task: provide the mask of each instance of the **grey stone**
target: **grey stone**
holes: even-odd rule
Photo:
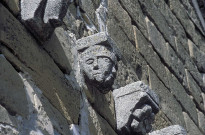
[[[43,94],[41,90],[35,84],[32,80],[31,76],[28,74],[20,73],[21,78],[24,83],[24,87],[26,90],[27,95],[29,104],[27,108],[29,109],[29,116],[25,119],[24,117],[23,119],[17,118],[18,125],[18,129],[21,135],[27,134],[31,135],[31,131],[34,135],[36,134],[55,135],[53,134],[71,135],[70,131],[69,130],[69,124],[68,124],[66,119],[49,101]]]
[[[30,35],[22,24],[10,14],[8,10],[4,6],[0,4],[0,31],[4,33],[0,35],[0,41],[4,43],[4,45],[0,45],[1,51],[9,61],[15,65],[18,70],[29,73],[32,77],[36,84],[43,92],[43,93],[48,99],[54,107],[56,107],[67,120],[69,124],[78,122],[78,116],[80,108],[80,91],[74,90],[69,82],[65,77],[63,73],[59,69],[59,68],[54,62],[52,58],[48,55],[44,49],[38,45],[34,38]],[[8,48],[12,48],[13,52],[8,51]],[[15,57],[15,54],[18,54],[18,57]],[[4,30],[8,27],[9,29]]]
[[[195,22],[195,24],[202,33],[204,35],[205,35],[204,31],[205,27],[205,24],[201,24],[204,23],[204,20],[202,23],[202,21],[197,11],[197,9],[195,9],[195,7],[194,3],[189,0],[183,0],[185,1],[181,1],[184,6],[184,7],[187,11],[188,15],[193,22],[194,24]],[[201,23],[200,22],[201,20]]]
[[[199,70],[200,71],[204,73],[205,71],[205,53],[198,48],[191,40],[188,40],[189,52],[191,57],[191,59],[192,57],[195,62]]]
[[[18,15],[20,11],[19,4],[19,0],[3,0],[3,2],[5,2],[9,8],[14,14],[14,15]]]
[[[159,79],[156,75],[154,71],[153,71],[150,67],[148,71],[149,73],[149,85],[156,93],[159,97],[160,99],[160,105],[161,111],[165,113],[165,114],[171,122],[171,123],[176,124],[178,124],[184,127],[185,127],[185,124],[182,112],[182,108],[181,106],[174,97],[173,95],[167,88]]]
[[[119,1],[125,10],[126,12],[127,10],[128,16],[129,14],[131,18],[140,29],[144,35],[147,35],[146,25],[145,18],[146,17],[143,13],[143,11],[140,6],[139,1],[127,0],[121,0]],[[121,11],[120,14],[118,15],[121,15]],[[110,9],[112,9],[111,7]]]
[[[170,4],[170,9],[172,10],[176,17],[186,29],[185,30],[189,35],[193,41],[197,46],[197,47],[201,48],[199,49],[203,51],[205,50],[205,45],[204,47],[205,43],[204,37],[201,33],[200,35],[200,32],[196,30],[194,23],[190,20],[190,18],[187,13],[185,8],[184,7],[180,2],[181,1],[175,0],[171,0],[169,4]]]
[[[85,83],[87,83],[94,86],[99,89],[102,93],[105,93],[110,90],[116,76],[117,66],[117,61],[119,60],[120,56],[118,52],[115,48],[116,48],[114,43],[111,38],[110,38],[104,33],[99,33],[88,37],[77,40],[77,48],[79,55],[79,61],[81,69],[85,79]]]
[[[27,97],[22,80],[21,79],[17,72],[12,66],[6,59],[3,55],[0,55],[0,66],[1,64],[0,71],[0,97],[1,105],[3,105],[8,110],[10,114],[15,116],[17,114],[22,116],[23,117],[27,117],[29,111],[27,107],[28,107]],[[22,104],[22,103],[24,103],[23,107]]]
[[[165,18],[153,2],[149,2],[145,0],[139,0],[140,5],[141,5],[143,8],[144,6],[143,11],[149,15],[146,15],[150,17],[150,19],[153,19],[154,23],[157,24],[158,28],[160,31],[161,32],[162,32],[165,39],[165,40],[169,41],[170,45],[174,47],[174,48],[176,47],[174,39],[172,35],[174,35],[171,33],[174,33],[172,28],[170,27],[166,27],[169,26],[169,25],[166,20]]]
[[[152,44],[158,53],[159,55],[170,68],[174,71],[178,78],[180,78],[181,82],[185,85],[183,86],[187,86],[186,74],[184,68],[184,66],[180,59],[178,58],[176,53],[172,48],[169,43],[167,43],[161,34],[154,25],[147,17],[146,19],[147,27],[148,31],[149,39],[152,43]]]
[[[203,131],[204,134],[205,132],[205,125],[204,127],[205,123],[205,116],[202,112],[198,111],[198,118],[199,126],[199,130],[200,128],[202,132]]]
[[[31,0],[21,0],[21,18],[22,20],[30,31],[39,39],[43,41],[44,40],[45,40],[50,36],[54,29],[51,25],[50,23],[46,23],[46,25],[43,21],[43,19],[42,17],[45,10],[46,0],[35,0],[37,1]]]
[[[19,133],[16,128],[12,127],[13,126],[6,125],[6,126],[2,124],[0,124],[0,135],[19,135]]]
[[[185,89],[184,88],[173,74],[167,69],[166,68],[168,79],[169,77],[168,83],[169,81],[169,86],[170,90],[179,102],[183,107],[190,115],[193,120],[197,123],[198,123],[198,118],[196,109],[196,105],[195,104],[188,94],[187,94]]]
[[[83,90],[82,95],[81,105],[83,105],[81,109],[81,117],[79,126],[80,130],[80,135],[117,135],[117,133],[113,130],[116,128],[114,128],[109,124],[107,120],[104,119],[104,116],[100,115],[97,112],[91,105],[88,101],[84,91]]]
[[[69,2],[69,0],[59,0],[55,1],[51,0],[45,1],[47,0],[36,0],[38,1],[30,0],[21,0],[21,18],[22,20],[25,24],[37,38],[42,41],[46,40],[51,35],[54,30],[54,28],[62,24],[62,20],[63,18],[66,14]]]
[[[82,11],[83,10],[85,14],[86,12],[86,14],[90,19],[91,22],[94,23],[95,26],[98,26],[97,18],[95,12],[95,11],[98,7],[100,4],[100,0],[94,0],[96,1],[88,0],[79,0],[79,5]],[[87,22],[86,20],[83,21]],[[84,14],[83,16],[85,16]]]
[[[93,35],[86,37],[80,39],[76,41],[77,47],[76,49],[79,51],[83,51],[82,50],[89,47],[93,45],[99,45],[101,44],[106,46],[107,45],[112,47],[114,52],[119,60],[121,58],[121,54],[117,47],[116,48],[116,44],[114,40],[112,40],[112,39],[108,34],[107,36],[106,32],[100,32],[98,33],[97,33]]]
[[[100,32],[107,31],[107,13],[108,11],[107,7],[107,3],[108,2],[102,1],[100,5],[96,10],[96,12],[95,12],[97,17],[99,26],[99,30]]]
[[[175,125],[171,126],[164,128],[160,130],[159,130],[149,133],[149,135],[187,135],[187,134],[186,130],[182,127],[178,125]]]
[[[190,74],[189,71],[186,70],[187,80],[189,88],[189,92],[190,92],[194,99],[197,103],[201,110],[204,110],[203,101],[201,93],[202,92],[201,89]]]
[[[68,5],[71,0],[54,0],[56,1],[51,0],[47,0],[47,3],[45,9],[43,20],[44,23],[49,23],[49,22],[55,27],[56,27],[62,24],[62,20],[64,16],[65,16],[67,11]]]
[[[59,66],[64,73],[69,74],[71,71],[71,63],[73,63],[72,60],[71,49],[71,45],[73,44],[72,40],[69,36],[68,32],[61,27],[57,27],[51,37],[46,43],[45,41],[44,47],[46,50],[54,60]]]
[[[138,46],[139,51],[143,56],[144,58],[152,69],[154,69],[154,70],[157,75],[163,82],[166,86],[169,86],[168,81],[168,79],[165,68],[164,69],[163,63],[162,63],[160,58],[153,49],[150,43],[142,34],[139,29],[135,28],[135,32],[137,36],[136,37],[136,44],[139,44],[139,48]]]
[[[159,108],[158,104],[159,100],[155,93],[151,90],[150,91],[149,87],[140,81],[133,83],[120,88],[113,91],[113,94],[115,102],[116,117],[117,123],[117,128],[119,132],[119,133],[123,134],[133,132],[145,134],[145,133],[150,131],[151,129],[151,124],[153,120],[153,114],[158,112]],[[137,119],[138,123],[135,121]],[[130,130],[130,126],[132,127]]]
[[[203,135],[195,123],[190,119],[189,115],[185,112],[183,112],[184,118],[186,125],[187,134],[190,135]]]
[[[0,115],[1,113],[0,119],[0,123],[4,123],[6,125],[12,126],[16,128],[17,128],[17,126],[14,116],[11,116],[7,110],[2,106],[0,104]]]

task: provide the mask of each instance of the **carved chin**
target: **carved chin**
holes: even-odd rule
[[[110,91],[114,82],[114,77],[111,75],[106,78],[104,78],[96,77],[91,79],[91,78],[89,79],[86,75],[85,78],[86,83],[88,83],[93,86],[94,86],[101,92],[105,94],[106,93]]]

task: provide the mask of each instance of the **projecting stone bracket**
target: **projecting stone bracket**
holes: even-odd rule
[[[65,15],[67,11],[68,5],[71,1],[69,0],[25,0],[21,0],[21,18],[22,20],[30,31],[41,41],[43,41],[47,39],[53,32],[55,27],[59,26],[62,24],[62,20]]]
[[[113,94],[115,102],[116,117],[117,123],[117,130],[118,130],[120,134],[127,134],[138,133],[145,134],[150,131],[151,131],[152,128],[151,123],[152,123],[154,119],[154,115],[159,111],[159,100],[156,94],[146,85],[142,82],[140,81],[133,83],[121,88],[113,90]]]

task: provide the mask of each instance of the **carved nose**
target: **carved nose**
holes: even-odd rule
[[[98,64],[97,60],[95,60],[93,65],[93,69],[96,70],[99,68],[98,65]]]

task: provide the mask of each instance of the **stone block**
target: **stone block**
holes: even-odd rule
[[[17,118],[18,125],[18,129],[21,135],[22,134],[30,134],[31,130],[33,133],[50,134],[48,135],[58,134],[67,135],[71,135],[69,128],[70,128],[65,117],[55,108],[43,94],[41,90],[37,87],[33,81],[31,76],[28,74],[23,73],[19,73],[19,74],[21,78],[24,83],[24,87],[26,91],[28,100],[28,104],[27,108],[29,109],[29,117],[20,119],[21,118]]]
[[[165,39],[163,37],[151,21],[147,18],[146,17],[146,22],[148,31],[149,39],[156,50],[158,54],[164,61],[175,73],[180,80],[185,86],[187,85],[187,81],[185,76],[186,76],[183,63],[180,60],[177,56],[176,52],[173,50],[169,43],[166,43]]]
[[[173,124],[178,124],[183,127],[185,127],[185,123],[183,117],[182,111],[182,107],[180,105],[177,101],[172,94],[164,85],[158,78],[154,72],[150,67],[149,70],[149,80],[151,89],[153,89],[159,97],[160,101],[160,106],[161,110],[168,118],[171,122]]]
[[[9,125],[14,127],[17,128],[17,127],[16,121],[13,115],[12,117],[7,110],[2,106],[0,104],[0,112],[1,114],[0,119],[0,123],[4,123],[5,125]]]
[[[97,18],[95,12],[97,8],[98,8],[100,4],[100,0],[93,1],[91,0],[81,0],[80,2],[79,0],[79,5],[82,11],[83,10],[84,11],[94,24],[96,26],[98,26]]]
[[[153,127],[152,131],[159,130],[163,128],[165,128],[173,124],[171,122],[162,110],[160,110],[155,116],[155,120],[152,126]]]
[[[165,1],[161,0],[153,0],[154,5],[151,4],[153,3],[145,4],[144,2],[144,5],[147,5],[147,12],[151,15],[152,23],[156,24],[155,25],[155,26],[160,33],[161,34],[158,34],[161,40],[161,37],[165,38],[168,43],[167,42],[168,47],[167,45],[169,51],[167,52],[169,53],[167,58],[170,58],[170,61],[167,63],[173,64],[173,66],[177,66],[178,64],[179,73],[183,75],[184,81],[186,81],[184,72],[182,68],[185,67],[190,70],[195,72],[199,72],[198,71],[192,59],[191,60],[188,53],[189,51],[187,44],[187,37],[183,27],[181,24],[172,12]],[[153,16],[155,15],[156,16],[153,12],[159,13],[158,12],[157,10],[159,10],[161,14],[156,14],[159,16],[163,15],[164,19],[166,20],[165,24],[171,28],[171,31],[161,28],[163,24],[156,18],[158,17],[152,17]],[[167,30],[169,31],[172,36],[170,36],[170,40],[165,33],[167,32]],[[149,9],[151,5],[152,8],[156,7],[154,6],[155,4],[157,8],[156,10],[150,9]],[[176,59],[173,58],[173,55],[179,57]],[[177,60],[179,59],[179,63]],[[174,40],[174,42],[171,41]],[[170,44],[171,48],[169,46]],[[162,56],[164,55],[162,54],[161,54]],[[174,59],[174,60],[175,61],[171,60]],[[174,62],[172,63],[171,63],[172,61]],[[195,76],[197,76],[196,73]],[[180,74],[179,78],[181,76]],[[187,87],[186,84],[185,87]]]
[[[200,49],[200,50],[204,51],[205,49],[205,42],[204,38],[196,28],[195,30],[195,27],[193,23],[190,19],[190,18],[187,13],[185,8],[184,7],[180,2],[181,1],[175,0],[171,0],[169,4],[170,4],[170,8],[175,15],[176,17],[181,23],[185,29],[185,30],[189,36],[191,36],[193,41]]]
[[[143,11],[146,13],[150,20],[151,18],[157,26],[160,32],[164,34],[163,35],[166,41],[170,41],[169,42],[175,49],[176,47],[175,42],[173,36],[172,36],[174,32],[172,28],[170,27],[166,27],[170,25],[167,22],[165,18],[159,10],[155,5],[153,2],[149,2],[145,0],[139,0],[139,2],[141,6],[142,8],[143,6]]]
[[[23,82],[18,74],[18,73],[13,67],[6,59],[3,55],[0,55],[0,66],[1,64],[0,71],[0,97],[1,105],[5,105],[3,106],[8,110],[10,114],[15,116],[17,113],[17,115],[21,115],[23,117],[27,117],[29,112],[28,107],[27,97],[26,92],[24,88]],[[24,104],[22,107],[22,103]]]
[[[203,135],[203,134],[199,129],[196,124],[192,121],[187,113],[183,112],[183,114],[186,125],[187,134],[190,135]]]
[[[204,73],[205,71],[205,53],[200,50],[190,39],[188,39],[188,43],[189,51],[191,57],[195,62],[199,70],[200,71]]]
[[[190,115],[192,119],[193,119],[195,123],[198,123],[198,118],[196,108],[196,106],[193,101],[186,92],[186,90],[184,88],[173,74],[167,69],[166,68],[168,78],[169,86],[170,90],[176,98],[176,99]]]
[[[138,1],[130,0],[120,0],[119,2],[121,6],[120,7],[122,6],[124,9],[135,23],[134,25],[137,25],[144,35],[147,36],[147,32],[145,20],[145,15],[143,14],[143,10],[142,10],[140,5]],[[121,13],[120,14],[121,16]]]
[[[69,2],[71,2],[71,0],[47,0],[47,2],[45,8],[43,19],[43,22],[47,24],[48,23],[50,22],[52,25],[52,26],[56,27],[62,24],[62,20],[63,18],[66,14]]]
[[[174,125],[172,126],[171,126],[164,128],[160,130],[154,131],[148,134],[151,135],[187,135],[187,134],[186,130],[182,127],[178,125]]]
[[[18,69],[24,69],[23,71],[29,73],[32,77],[36,84],[43,92],[43,93],[49,100],[67,119],[69,124],[74,123],[78,123],[78,117],[80,106],[80,95],[79,91],[74,90],[68,81],[58,67],[51,58],[37,43],[34,38],[30,35],[22,24],[12,16],[4,6],[0,4],[0,21],[1,19],[0,26],[0,42],[4,43],[3,50],[6,58],[14,64],[15,64]],[[18,58],[13,56],[17,54]],[[10,48],[9,50],[12,50],[12,53],[7,49]]]
[[[115,102],[116,117],[117,123],[117,129],[122,132],[125,132],[122,130],[126,130],[124,128],[131,126],[131,122],[133,121],[132,115],[136,116],[137,117],[141,120],[142,118],[139,116],[141,115],[144,117],[149,117],[146,115],[148,115],[146,111],[145,112],[141,112],[144,111],[142,106],[146,105],[149,107],[151,107],[151,112],[155,113],[156,114],[158,112],[159,108],[158,103],[159,105],[159,100],[156,94],[146,85],[143,82],[139,81],[138,82],[132,83],[123,87],[114,90],[113,93],[114,98]],[[137,127],[136,128],[134,127],[134,131],[137,132],[142,132],[142,127],[136,131],[135,130]],[[140,121],[138,121],[138,124],[134,126],[137,126],[138,125]]]
[[[194,99],[197,103],[201,110],[204,110],[203,103],[203,101],[201,93],[201,89],[195,81],[190,74],[188,70],[186,70],[187,80],[190,94],[192,95]]]
[[[54,60],[59,66],[64,73],[69,74],[71,71],[71,64],[73,60],[71,52],[71,45],[73,44],[72,40],[69,36],[68,32],[67,32],[61,27],[57,27],[59,28],[56,28],[50,39],[46,42],[45,41],[44,47],[46,50]]]
[[[5,2],[9,8],[13,13],[14,15],[18,15],[20,11],[19,2],[19,0],[3,0],[3,2]]]
[[[117,135],[117,134],[112,127],[102,116],[98,114],[88,101],[84,92],[82,92],[82,97],[81,104],[83,105],[81,109],[81,117],[79,127],[80,131],[80,135],[84,135],[82,134],[88,135],[92,134],[93,135]]]
[[[62,20],[63,18],[66,14],[69,2],[71,1],[69,0],[54,0],[56,1],[50,0],[21,0],[21,18],[22,20],[30,31],[41,41],[45,41],[46,40],[50,37],[54,30],[54,28],[60,25],[62,25]]]
[[[44,9],[46,4],[46,0],[21,0],[21,18],[22,20],[30,31],[40,40],[43,41],[47,39],[51,34],[54,30],[50,23],[44,23],[43,20],[42,16],[44,16],[44,14],[43,14],[45,9]]]
[[[205,123],[205,117],[204,113],[203,113],[199,111],[198,112],[198,118],[199,126],[199,130],[200,128],[202,132],[205,133],[205,125],[204,127]]]
[[[160,58],[152,48],[152,47],[148,40],[145,39],[145,38],[137,28],[135,28],[136,38],[136,44],[138,44],[139,53],[141,54],[147,63],[149,63],[150,67],[155,70],[155,72],[160,79],[161,80],[162,80],[165,85],[168,86],[168,83],[166,71]]]
[[[183,5],[186,10],[188,15],[192,21],[197,27],[204,36],[205,34],[203,29],[204,27],[205,26],[201,25],[199,18],[198,20],[199,17],[198,17],[195,9],[193,5],[192,6],[193,3],[191,1],[187,0],[182,0],[184,1],[180,1]]]

